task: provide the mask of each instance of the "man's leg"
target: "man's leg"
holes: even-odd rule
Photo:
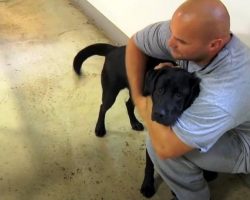
[[[246,147],[246,145],[238,135],[230,132],[228,132],[221,137],[217,142],[209,151],[205,153],[201,153],[197,150],[191,152],[185,155],[186,158],[196,165],[203,169],[219,172],[230,173],[250,173],[250,168],[249,147]]]
[[[156,170],[167,184],[173,190],[177,196],[179,200],[210,200],[210,194],[209,189],[207,183],[204,179],[202,172],[202,168],[203,169],[220,172],[237,173],[246,173],[250,171],[244,166],[248,166],[249,158],[245,159],[244,153],[244,148],[241,141],[238,136],[228,133],[226,133],[207,153],[202,153],[197,150],[195,150],[185,155],[174,159],[170,159],[162,160],[156,156],[151,144],[149,140],[147,142],[147,146],[148,152],[155,166]]]

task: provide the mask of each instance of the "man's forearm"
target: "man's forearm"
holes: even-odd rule
[[[126,49],[126,58],[125,63],[126,61],[126,67],[127,75],[133,100],[136,105],[137,96],[138,97],[142,96],[142,91],[144,75],[145,71],[146,57],[136,46],[133,40],[133,38],[131,38],[128,42]]]
[[[192,150],[192,148],[181,141],[180,140],[173,131],[171,127],[165,126],[153,121],[149,120],[145,122],[148,130],[148,133],[151,139],[152,143],[157,155],[162,159],[174,158],[182,155]]]
[[[162,159],[174,158],[182,155],[192,150],[193,148],[184,143],[179,139],[170,126],[166,126],[158,123],[151,120],[152,104],[152,102],[151,97],[147,97],[146,109],[146,114],[145,114],[143,119],[145,123],[148,130],[148,133],[151,139],[152,143],[152,144],[157,155]]]

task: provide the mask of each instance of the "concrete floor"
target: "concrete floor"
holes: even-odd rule
[[[111,42],[97,28],[90,24],[85,16],[67,0],[8,0],[0,2],[0,106],[0,200],[7,200],[143,200],[139,190],[143,178],[145,145],[144,144],[145,132],[139,133],[131,130],[128,120],[124,104],[127,99],[127,91],[121,92],[115,104],[107,115],[107,136],[101,139],[94,136],[94,130],[101,98],[100,72],[103,59],[98,57],[89,59],[85,66],[85,75],[83,79],[78,80],[72,70],[72,60],[77,51],[89,44],[100,42]],[[222,175],[210,185],[215,200],[220,199],[234,200],[239,199],[245,200],[250,194],[249,188],[244,185],[237,176]],[[158,192],[151,200],[168,200],[171,196],[168,188],[156,174]]]

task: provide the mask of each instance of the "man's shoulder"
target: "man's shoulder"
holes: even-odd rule
[[[224,49],[230,52],[232,56],[238,56],[235,58],[238,58],[240,59],[236,61],[239,62],[241,57],[248,57],[250,61],[250,47],[242,40],[236,35],[235,34],[231,34],[231,39],[225,47]]]
[[[170,34],[169,26],[170,22],[168,21],[161,21],[149,25],[147,26],[143,29],[137,32],[134,37],[135,42],[138,48],[142,51],[147,55],[161,59],[163,59],[167,57],[165,56],[170,56],[169,50],[166,44],[166,42],[169,38],[171,33]]]

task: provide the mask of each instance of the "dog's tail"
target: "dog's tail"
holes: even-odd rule
[[[91,56],[96,55],[102,56],[106,56],[109,52],[116,48],[116,47],[110,44],[104,43],[97,43],[88,46],[79,51],[75,57],[74,56],[73,65],[74,71],[79,75],[81,75],[81,68],[82,64],[85,60]]]

